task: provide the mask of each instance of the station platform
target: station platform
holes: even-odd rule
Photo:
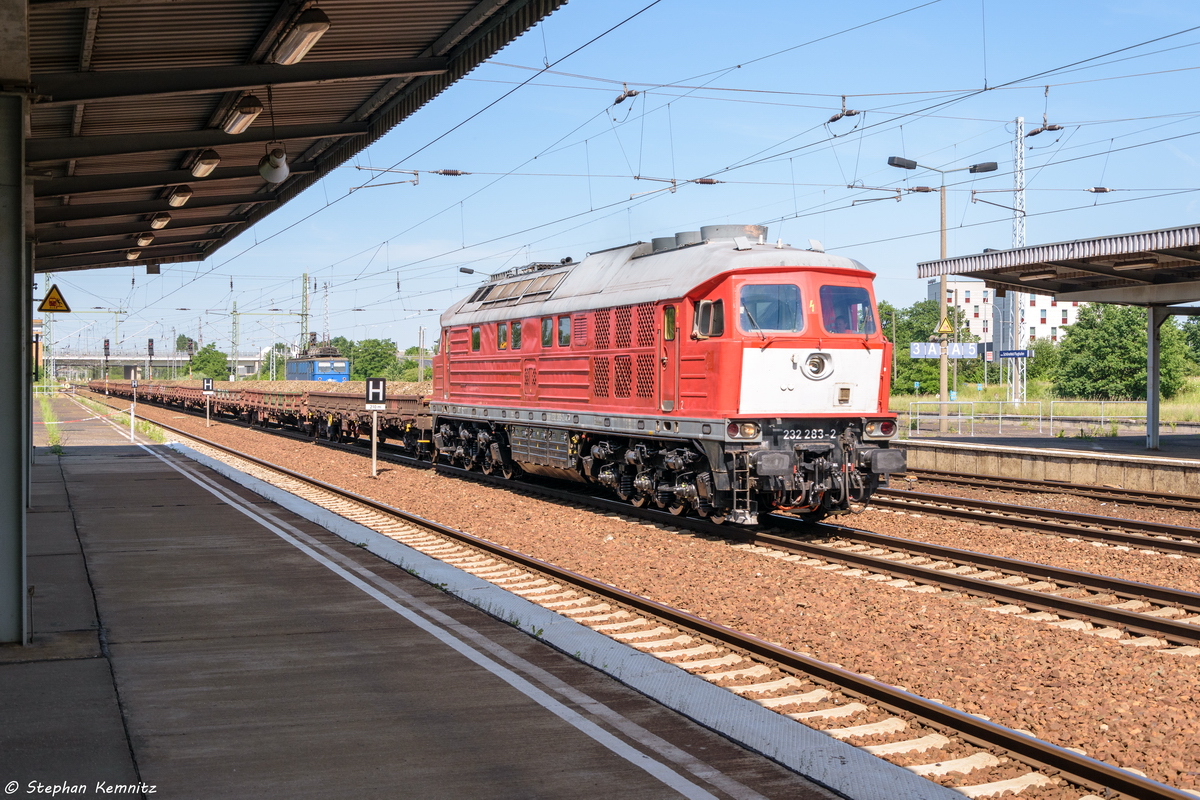
[[[910,470],[926,469],[994,477],[1029,479],[1112,486],[1139,491],[1153,491],[1200,496],[1200,435],[1161,435],[1158,450],[1147,450],[1145,435],[1080,437],[1076,436],[993,436],[975,437],[957,436],[938,438],[930,435],[895,443],[906,451]]]
[[[36,447],[28,528],[28,582],[34,587],[32,642],[0,646],[0,782],[25,794],[101,794],[110,786],[143,797],[700,798],[891,798],[959,796],[560,617],[539,621],[528,602],[458,571],[409,550],[402,567],[375,554],[400,544],[369,539],[369,530],[335,536],[290,495],[272,500],[169,446],[128,442],[128,430],[94,419],[62,424],[60,453]],[[626,671],[620,682],[567,654],[573,646]],[[546,631],[537,638],[500,620],[527,613]],[[658,683],[688,709],[682,714],[654,700],[648,683]],[[59,420],[87,417],[73,400],[53,400]],[[743,718],[745,735],[721,734],[719,721]],[[797,775],[796,766],[809,765],[819,783]],[[469,605],[451,592],[483,596]]]

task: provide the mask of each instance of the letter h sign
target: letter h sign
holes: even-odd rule
[[[368,378],[366,382],[367,383],[366,396],[366,410],[386,410],[386,380],[382,378]]]

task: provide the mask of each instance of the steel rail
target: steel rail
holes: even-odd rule
[[[916,511],[993,524],[1002,523],[1024,529],[1171,552],[1200,558],[1200,529],[1166,524],[1123,519],[1040,508],[1034,508],[946,495],[935,495],[903,491],[897,496],[874,496],[870,503],[876,507]],[[1146,532],[1142,534],[1128,532],[1135,529]]]
[[[927,556],[964,565],[978,566],[1091,591],[1114,594],[1125,598],[1152,601],[1160,605],[1184,608],[1200,614],[1200,594],[1161,586],[1019,560],[949,547],[926,542],[894,537],[853,528],[838,526],[838,538],[917,555]],[[940,572],[926,567],[926,571],[935,575]],[[1196,638],[1200,638],[1200,628],[1195,628]],[[834,547],[833,552],[842,552]]]
[[[1114,607],[1059,596],[934,569],[920,565],[908,564],[767,534],[754,534],[755,543],[824,560],[950,588],[970,594],[998,599],[1029,608],[1057,613],[1091,622],[1099,621],[1121,630],[1157,637],[1184,644],[1200,643],[1200,627]],[[1159,601],[1168,605],[1185,604],[1189,608],[1200,607],[1200,595],[1113,578],[1099,577],[1095,585],[1121,585],[1126,592],[1143,591],[1147,594],[1171,599]],[[956,552],[973,561],[991,561],[997,564],[1008,564],[1002,569],[1020,572],[1024,566],[1054,582],[1054,573],[1081,577],[1087,574],[1027,562],[1011,561],[949,548],[936,548],[948,552]],[[862,538],[870,533],[847,528],[844,533],[847,538]],[[905,549],[920,553],[923,543],[912,542]],[[1131,594],[1139,600],[1141,595]]]
[[[1101,500],[1119,500],[1139,505],[1182,510],[1200,510],[1200,497],[1163,492],[1130,490],[1100,485],[1085,485],[1067,482],[968,475],[950,472],[923,469],[908,471],[907,475],[922,480],[1033,493],[1067,494]],[[877,490],[876,496],[901,496],[908,490],[894,487]]]
[[[786,669],[806,675],[876,703],[898,713],[911,715],[939,729],[949,730],[981,747],[1002,749],[1016,755],[1037,768],[1059,774],[1085,786],[1115,790],[1138,800],[1195,800],[1189,796],[1169,786],[916,695],[890,685],[795,652],[753,636],[573,572],[462,531],[457,530],[263,460],[162,423],[153,422],[167,430],[385,514],[391,515],[554,578],[580,587],[589,592],[655,616],[717,642],[773,662]],[[487,483],[511,483],[502,479],[461,471]],[[726,529],[705,522],[705,526],[725,534]],[[621,503],[622,513],[632,507]],[[580,502],[579,495],[572,495],[572,502]],[[667,514],[658,515],[670,519],[680,519]]]

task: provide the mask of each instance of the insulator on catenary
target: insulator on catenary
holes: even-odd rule
[[[1085,190],[1091,193],[1107,193],[1112,191],[1112,189],[1105,187],[1092,187]]]
[[[439,170],[431,171],[431,174],[436,174],[446,176],[459,176],[468,175],[473,174],[465,171],[450,169],[445,169],[443,170]]]
[[[698,178],[691,181],[692,183],[702,185],[712,185],[719,184],[724,182],[711,178]]]

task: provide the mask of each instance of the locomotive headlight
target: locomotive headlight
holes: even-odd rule
[[[882,438],[888,438],[894,436],[897,430],[896,422],[890,420],[876,420],[866,423],[864,430],[864,434],[869,437]]]
[[[821,380],[831,374],[833,366],[832,356],[825,353],[811,353],[805,359],[803,365],[803,371],[806,377],[815,380]]]
[[[753,439],[759,435],[760,429],[758,424],[753,422],[730,422],[727,427],[727,434],[728,438]]]

